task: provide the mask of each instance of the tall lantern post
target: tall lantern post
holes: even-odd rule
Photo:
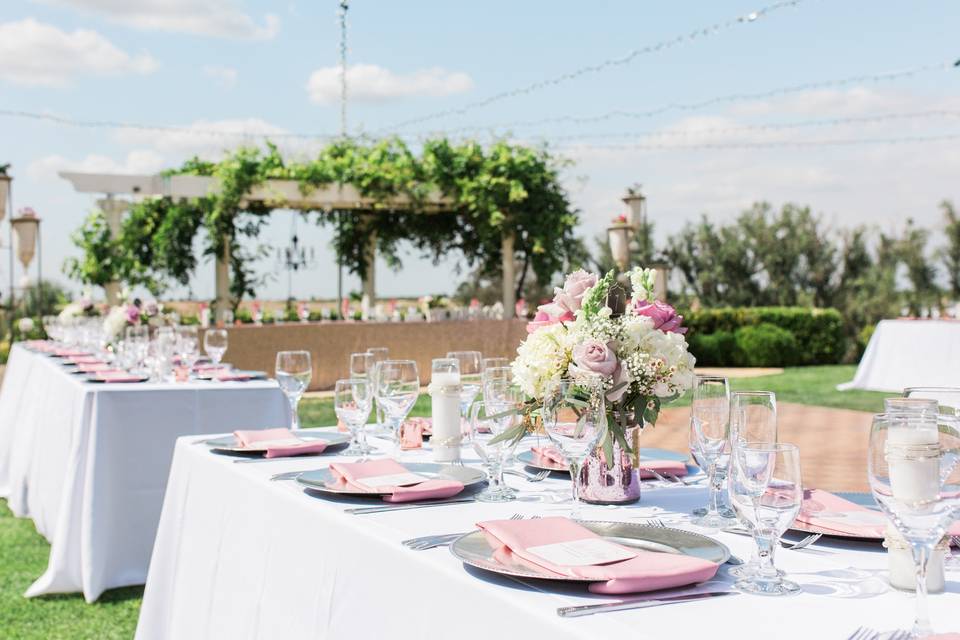
[[[629,268],[631,255],[638,253],[645,256],[651,253],[648,231],[647,200],[641,189],[641,185],[637,184],[628,188],[622,200],[629,207],[629,214],[618,217],[608,229],[608,240],[613,258],[620,270],[625,271]],[[667,291],[667,284],[669,273],[669,266],[662,260],[654,259],[651,263],[642,266],[654,269],[655,273],[654,298],[665,302]]]
[[[16,239],[16,245],[15,249],[17,258],[20,262],[24,271],[24,286],[28,285],[29,279],[27,273],[34,256],[38,254],[40,226],[40,221],[33,209],[28,207],[20,210],[19,214],[10,220],[12,231]],[[38,287],[42,277],[41,257],[38,256]],[[11,297],[13,289],[13,277],[11,269]]]

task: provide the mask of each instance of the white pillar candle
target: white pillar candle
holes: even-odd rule
[[[911,550],[908,544],[894,527],[888,524],[886,530],[884,545],[887,549],[889,577],[890,584],[895,588],[913,592],[916,588],[916,568]],[[933,551],[928,562],[926,581],[928,592],[937,594],[945,589],[945,553],[943,541]]]
[[[451,371],[433,373],[431,385],[432,427],[431,446],[433,450],[435,462],[454,462],[460,459],[461,430],[460,425],[460,377],[459,373]]]
[[[927,421],[922,425],[915,425],[889,428],[886,450],[892,492],[895,500],[906,503],[914,503],[936,499],[940,489],[940,465],[938,450],[939,436],[936,421]]]

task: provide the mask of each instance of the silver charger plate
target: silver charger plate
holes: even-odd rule
[[[634,523],[591,521],[580,521],[581,525],[610,542],[645,551],[686,555],[721,564],[729,560],[730,552],[725,545],[704,535],[682,530]],[[561,576],[545,571],[539,572],[535,568],[518,562],[502,563],[493,558],[493,549],[481,530],[476,530],[457,539],[450,547],[451,553],[465,564],[496,573],[511,576],[572,582],[597,582],[574,577]]]
[[[569,473],[569,469],[566,465],[546,462],[538,459],[530,449],[517,454],[516,455],[517,460],[526,465],[537,469],[555,471]],[[689,456],[668,450],[656,448],[640,448],[640,460],[665,460],[685,462],[689,459]],[[688,472],[695,472],[697,468],[687,464],[688,468]]]
[[[268,375],[266,371],[246,370],[233,370],[228,373],[228,375],[237,375],[250,376],[238,381],[257,380],[263,380],[267,379]],[[195,374],[195,378],[199,380],[216,380],[216,373],[204,372],[202,371]]]
[[[134,375],[131,379],[113,380],[104,379],[96,377],[95,372],[85,372],[81,374],[86,382],[101,384],[132,384],[145,382],[149,381],[149,376]]]
[[[464,466],[429,463],[401,463],[408,471],[424,476],[430,479],[447,479],[456,480],[462,483],[466,489],[478,485],[486,480],[486,473],[482,470]],[[389,493],[379,493],[360,492],[348,489],[331,488],[327,483],[335,483],[335,478],[329,468],[304,472],[297,477],[297,482],[309,490],[332,495],[378,497]]]
[[[253,450],[240,446],[234,434],[217,438],[209,439],[202,442],[218,452],[249,455],[254,454],[262,455],[264,451]],[[298,430],[293,433],[298,437],[305,440],[323,440],[330,446],[348,443],[350,439],[350,434],[332,430],[312,430]]]

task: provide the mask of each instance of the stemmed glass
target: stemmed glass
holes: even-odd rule
[[[578,485],[582,465],[601,437],[607,430],[607,419],[603,388],[599,377],[588,376],[575,379],[561,379],[553,392],[546,397],[542,411],[544,427],[549,437],[562,453],[570,468],[573,504],[571,512],[571,519],[580,519],[580,499]]]
[[[300,428],[298,412],[298,404],[303,394],[306,390],[312,378],[312,371],[311,356],[308,351],[300,350],[278,352],[276,358],[275,373],[279,386],[289,401],[291,412],[291,430],[296,430]]]
[[[509,358],[499,357],[488,357],[481,360],[481,371],[485,371],[488,369],[509,367],[510,363]]]
[[[868,477],[873,496],[889,520],[910,546],[916,567],[916,612],[912,631],[913,637],[922,637],[933,633],[928,614],[926,574],[929,558],[960,510],[960,422],[956,416],[939,415],[926,413],[892,413],[875,415],[871,430],[868,453]]]
[[[709,502],[705,513],[692,519],[692,523],[698,526],[714,529],[726,527],[734,523],[734,519],[725,516],[719,512],[722,473],[717,472],[728,445],[730,410],[729,395],[729,386],[726,378],[713,376],[696,376],[691,406],[690,441],[696,459],[701,466],[705,466],[710,485]]]
[[[374,406],[376,425],[378,431],[382,431],[385,426],[385,421],[384,411],[378,400],[376,391],[378,387],[377,382],[378,365],[389,358],[389,348],[381,347],[368,348],[366,352],[370,354],[373,358],[372,380],[374,387]]]
[[[370,380],[373,376],[374,360],[374,356],[367,351],[362,353],[354,353],[350,355],[350,378],[357,379],[365,379]]]
[[[192,368],[199,357],[199,344],[197,326],[181,326],[176,328],[176,353],[180,360],[180,365],[186,373],[184,378],[189,379],[192,372]]]
[[[491,441],[516,425],[522,418],[517,408],[523,398],[518,389],[507,387],[495,392],[496,399],[491,405],[480,401],[473,405],[470,419],[472,444],[488,471],[488,486],[484,491],[477,495],[476,499],[485,502],[500,502],[516,500],[516,492],[503,482],[503,468],[505,459],[516,446],[516,441],[512,440]]]
[[[470,406],[481,391],[482,383],[482,354],[477,351],[454,351],[447,353],[446,357],[456,359],[459,363],[460,383],[461,387],[460,400],[460,411],[465,425],[469,417]]]
[[[398,458],[401,454],[400,433],[404,421],[419,397],[420,387],[419,375],[416,362],[412,360],[387,360],[377,364],[377,388],[376,395],[379,405],[383,408],[386,419],[390,425],[394,442],[394,453]]]
[[[356,378],[336,380],[334,392],[334,402],[335,412],[339,420],[345,424],[351,433],[351,442],[349,448],[343,453],[347,455],[364,455],[373,450],[366,443],[365,427],[371,410],[372,400],[372,388],[368,379]]]
[[[205,353],[209,356],[214,367],[218,367],[228,347],[228,332],[224,329],[206,329],[203,340]]]
[[[784,579],[774,564],[774,556],[780,537],[791,525],[799,512],[803,498],[799,449],[795,445],[782,443],[778,444],[743,442],[733,449],[729,474],[730,499],[735,511],[751,532],[757,547],[758,565],[755,571],[741,577],[735,584],[736,588],[744,592],[762,595],[790,595],[800,593],[800,587],[795,583]]]

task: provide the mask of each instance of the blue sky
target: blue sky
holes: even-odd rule
[[[808,0],[752,21],[624,64],[449,117],[401,128],[409,136],[432,131],[512,134],[521,140],[547,140],[574,162],[564,179],[582,216],[584,235],[596,234],[624,207],[618,200],[627,184],[643,182],[660,239],[703,212],[728,218],[755,200],[808,203],[838,227],[869,221],[893,229],[909,216],[936,228],[942,198],[960,199],[960,144],[957,140],[839,145],[835,142],[960,135],[960,69],[935,70],[887,81],[850,83],[768,97],[720,102],[698,109],[668,110],[654,117],[611,117],[602,121],[512,125],[566,117],[583,118],[615,111],[639,112],[667,105],[941,64],[960,57],[951,25],[960,24],[960,5],[954,1],[889,2]],[[244,0],[6,0],[0,9],[0,109],[47,113],[72,119],[174,125],[224,131],[337,133],[339,125],[333,69],[338,62],[337,2],[259,2]],[[660,2],[482,1],[353,1],[349,21],[349,58],[352,65],[349,122],[352,133],[392,131],[397,123],[465,105],[758,10],[766,0]],[[74,193],[57,169],[153,173],[196,153],[214,158],[237,137],[100,128],[82,129],[0,115],[0,162],[13,162],[15,207],[33,206],[44,219],[44,273],[53,274],[73,251],[69,236],[93,204],[94,197]],[[458,262],[453,255],[440,268],[411,256],[400,274],[379,268],[378,289],[382,296],[450,291],[458,284],[448,267]],[[294,279],[295,295],[335,295],[335,270],[327,233],[301,221],[300,238],[317,249],[317,266]],[[263,240],[282,247],[289,236],[291,213],[276,212]],[[212,265],[201,265],[192,290],[199,297],[212,295]],[[286,296],[286,277],[282,273],[262,290],[265,297]],[[290,144],[289,153],[309,153],[316,143]],[[786,129],[756,130],[763,124],[789,124]]]

